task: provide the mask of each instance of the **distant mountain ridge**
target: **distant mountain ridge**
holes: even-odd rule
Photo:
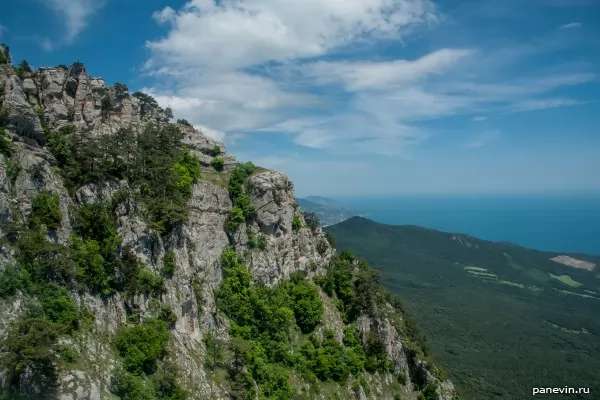
[[[600,371],[600,317],[597,311],[600,307],[600,257],[594,255],[539,251],[504,242],[490,242],[467,235],[440,231],[415,226],[385,225],[360,217],[354,217],[325,229],[336,238],[338,250],[348,249],[366,260],[380,271],[382,284],[393,293],[402,296],[432,339],[433,356],[448,370],[459,389],[468,399],[530,399],[532,387],[591,387],[591,393],[600,392],[600,384],[592,371]],[[566,395],[560,398],[580,398]]]

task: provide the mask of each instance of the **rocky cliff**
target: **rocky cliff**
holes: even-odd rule
[[[33,72],[15,70],[9,65],[0,65],[0,103],[4,133],[0,166],[0,266],[5,282],[18,282],[13,290],[6,289],[0,297],[0,330],[5,361],[0,374],[2,389],[10,397],[95,400],[113,398],[142,399],[316,398],[405,399],[451,399],[455,394],[451,383],[440,377],[403,330],[402,315],[384,299],[376,305],[377,313],[362,309],[350,320],[341,312],[339,292],[315,286],[339,260],[320,226],[305,220],[295,201],[293,183],[282,173],[253,167],[242,176],[241,195],[232,193],[239,166],[223,146],[181,120],[170,124],[170,114],[145,94],[130,94],[124,85],[106,86],[103,79],[90,77],[79,62],[69,67],[43,68]],[[330,330],[343,350],[346,328],[356,327],[366,355],[374,331],[384,351],[385,367],[363,368],[339,379],[312,378],[315,374],[301,372],[293,363],[276,363],[268,357],[270,365],[281,365],[290,388],[286,393],[268,388],[270,382],[254,369],[249,350],[235,350],[236,339],[249,338],[239,330],[242,325],[224,305],[224,277],[232,278],[225,268],[224,254],[233,250],[256,287],[281,288],[297,275],[317,292],[322,311],[309,339],[323,348]],[[145,174],[149,168],[143,159],[119,153],[111,158],[107,155],[132,143],[136,150],[150,144],[149,128],[160,140],[164,132],[176,132],[179,158],[166,172],[180,177],[175,186],[182,194],[158,193],[148,182],[162,182],[150,174],[146,181],[132,178],[131,170],[142,162]],[[135,372],[131,363],[124,332],[136,336],[135,328],[162,319],[168,322],[168,334],[152,368]],[[68,293],[65,302],[74,302],[87,322],[57,332],[47,344],[39,328],[37,340],[31,329],[43,321],[59,324],[41,288],[52,282],[52,293]],[[32,339],[33,345],[49,347],[43,368],[26,351],[15,335]],[[310,332],[300,332],[296,325],[290,344],[304,342]],[[201,165],[201,172],[194,176],[195,167],[176,175],[187,161]],[[176,368],[175,381],[165,385],[167,364]],[[246,389],[240,390],[232,371],[243,371]],[[98,263],[103,280],[91,281],[94,260]],[[131,381],[115,379],[118,370],[128,370]],[[48,369],[54,373],[52,382],[40,378]],[[128,265],[138,271],[133,278],[127,278]],[[97,235],[109,226],[115,234]],[[109,210],[110,219],[103,219],[102,209]],[[118,136],[126,133],[130,139],[119,142]],[[102,148],[103,139],[116,141]],[[18,325],[27,317],[30,326]],[[164,387],[184,388],[180,393]],[[153,201],[160,195],[166,204]],[[34,313],[36,303],[44,312]],[[162,215],[181,213],[170,219]]]

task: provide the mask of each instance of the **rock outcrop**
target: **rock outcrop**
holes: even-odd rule
[[[121,246],[128,248],[152,271],[161,271],[167,251],[175,255],[176,267],[161,298],[161,305],[170,307],[177,318],[171,331],[168,357],[181,368],[180,381],[194,399],[230,399],[226,387],[205,370],[206,350],[202,338],[208,331],[224,341],[228,338],[229,322],[216,308],[214,293],[222,280],[221,257],[224,248],[231,245],[246,258],[248,267],[255,279],[271,286],[300,271],[310,279],[323,273],[335,253],[320,227],[293,229],[293,217],[302,217],[293,195],[293,183],[281,172],[265,171],[252,175],[246,182],[251,203],[256,211],[254,221],[241,224],[230,238],[223,228],[232,204],[227,188],[219,180],[235,167],[235,157],[225,154],[225,147],[187,124],[178,124],[184,136],[182,141],[214,179],[201,179],[194,185],[188,203],[189,217],[187,222],[177,226],[167,235],[158,235],[147,223],[140,207],[131,196],[115,208],[117,231],[122,240]],[[104,184],[87,184],[70,193],[55,168],[57,161],[45,146],[47,133],[71,124],[83,138],[112,135],[121,129],[130,129],[140,133],[148,123],[166,123],[166,111],[128,93],[122,86],[107,87],[103,79],[90,77],[81,64],[75,64],[68,68],[43,68],[20,79],[9,66],[0,66],[0,105],[9,111],[7,132],[14,144],[14,150],[10,158],[0,154],[0,222],[2,227],[30,214],[32,201],[36,194],[46,190],[58,194],[60,210],[63,216],[60,225],[48,239],[55,243],[66,244],[72,232],[72,211],[77,205],[110,201],[120,189],[127,189],[127,182],[108,182]],[[134,306],[143,317],[155,306],[146,295],[124,300],[118,293],[108,298],[73,292],[78,303],[85,305],[95,316],[93,329],[72,339],[79,361],[67,372],[62,373],[56,397],[62,400],[110,399],[111,373],[116,366],[109,338],[126,322],[128,311]],[[358,326],[365,336],[371,329],[378,329],[396,372],[408,373],[407,360],[400,335],[388,320],[374,321],[365,316],[359,319]],[[18,295],[9,302],[0,302],[0,335],[23,308],[23,297]],[[321,292],[326,305],[324,326],[340,330],[344,326],[333,301]],[[267,246],[263,251],[250,251],[248,232],[266,236]],[[0,270],[14,262],[14,250],[7,246],[0,246]],[[371,376],[372,388],[381,387],[395,378],[391,373]],[[375,389],[369,395],[361,388],[356,398],[387,398],[383,391]],[[218,173],[211,165],[216,156],[224,158],[225,170]],[[446,400],[452,391],[451,383],[445,382],[439,398]],[[193,281],[200,282],[203,295],[200,300],[194,292]],[[409,383],[404,394],[409,398],[416,397]],[[435,381],[436,377],[428,376],[427,381]],[[34,386],[29,396],[35,397]]]

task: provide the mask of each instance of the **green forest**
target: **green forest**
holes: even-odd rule
[[[363,218],[356,217],[325,229],[336,237],[339,249],[349,249],[364,258],[381,272],[383,285],[394,294],[402,296],[407,302],[407,307],[422,325],[431,340],[431,353],[449,373],[451,378],[465,398],[481,400],[500,399],[522,400],[531,396],[533,387],[574,387],[591,388],[591,394],[600,392],[598,373],[600,369],[600,280],[597,273],[565,266],[550,260],[557,254],[532,250],[509,244],[488,242],[464,235],[456,235],[413,226],[395,226],[379,224]],[[571,255],[575,258],[600,264],[600,258],[584,255]],[[566,394],[559,398],[569,398]]]

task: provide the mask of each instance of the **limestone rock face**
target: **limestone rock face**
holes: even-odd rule
[[[230,236],[224,231],[224,223],[233,206],[225,183],[230,171],[236,166],[235,157],[225,154],[225,146],[186,124],[177,124],[183,135],[182,143],[203,163],[203,177],[193,185],[188,205],[189,219],[163,236],[149,227],[144,216],[144,205],[136,200],[136,188],[128,186],[127,181],[90,184],[68,190],[56,167],[58,162],[45,146],[45,135],[71,123],[82,138],[113,134],[124,127],[140,133],[147,124],[165,124],[164,110],[150,106],[120,87],[107,87],[103,79],[90,77],[81,64],[75,64],[68,68],[44,68],[26,76],[23,81],[7,66],[0,66],[0,106],[9,109],[8,137],[13,141],[14,151],[10,157],[0,156],[0,237],[9,224],[30,216],[33,198],[42,191],[49,191],[58,195],[62,221],[58,229],[49,233],[48,240],[65,245],[73,233],[74,210],[79,206],[112,201],[117,195],[124,196],[114,207],[117,231],[123,248],[127,248],[153,272],[161,271],[167,251],[175,256],[175,271],[166,281],[166,291],[157,304],[144,294],[125,299],[118,293],[108,298],[79,293],[71,293],[78,303],[90,310],[95,317],[93,327],[67,343],[75,349],[79,361],[76,367],[61,372],[56,399],[91,400],[110,399],[111,376],[118,363],[110,338],[126,323],[128,310],[137,309],[142,317],[150,315],[159,307],[170,307],[177,318],[172,331],[167,356],[181,368],[180,383],[186,387],[192,399],[230,399],[227,388],[205,369],[206,351],[202,338],[209,331],[219,339],[228,340],[229,322],[216,308],[215,295],[223,276],[220,258],[224,249],[231,245],[242,256],[255,279],[268,285],[274,285],[298,272],[302,273],[310,280],[325,272],[335,252],[320,227],[293,226],[293,218],[303,219],[294,197],[294,185],[284,173],[264,170],[248,178],[245,186],[257,217],[242,225]],[[365,337],[373,329],[378,330],[397,372],[407,372],[407,361],[400,335],[387,319],[377,321],[362,316],[357,325]],[[325,306],[324,319],[316,334],[321,336],[324,329],[333,329],[340,343],[343,338],[344,323],[333,299],[320,292]],[[8,301],[0,301],[0,337],[4,333],[10,322],[23,313],[26,297],[20,294]],[[361,387],[355,398],[368,399],[387,398],[380,388],[394,378],[390,375],[369,377],[373,389],[369,394]],[[15,249],[0,243],[0,272],[14,261]],[[263,251],[250,247],[249,234],[266,240],[267,246]],[[210,164],[217,155],[225,160],[224,172],[216,172]],[[451,383],[444,381],[440,387],[440,399],[452,392]],[[40,396],[32,376],[31,397]],[[0,386],[4,380],[0,370]]]

